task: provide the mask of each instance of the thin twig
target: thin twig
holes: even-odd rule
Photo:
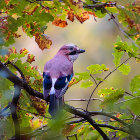
[[[91,115],[95,115],[93,116],[97,115],[101,115],[109,117],[125,125],[127,125],[125,122],[118,118],[114,116],[109,113],[98,111],[89,111],[91,112],[87,112]]]
[[[126,91],[124,92],[129,95],[134,97],[135,96],[130,93]]]
[[[67,99],[69,100],[65,100],[65,102],[76,101],[88,101],[90,99]],[[102,101],[104,100],[97,98],[91,98],[91,100],[95,100]]]
[[[96,86],[92,92],[90,96],[86,107],[86,112],[88,109],[88,107],[94,92],[95,92],[99,85],[108,78],[111,74],[115,71],[122,65],[127,62],[130,58],[128,58],[118,66],[113,70],[110,72],[109,71],[109,75],[108,73],[103,80],[103,81],[99,81],[99,82]]]
[[[97,86],[97,83],[95,79],[92,75],[91,73],[90,75],[94,81]]]
[[[6,107],[0,110],[0,118],[2,118],[8,115],[9,115],[9,113],[5,113],[6,110],[9,109],[10,105],[9,103]]]
[[[123,103],[137,98],[140,98],[140,96],[135,96],[137,97],[134,97],[130,99],[124,100],[117,103],[114,104],[117,104]]]
[[[105,6],[110,7],[116,6],[116,2],[108,3],[101,3],[100,1],[100,4],[91,4],[83,6],[85,8],[91,9],[96,8],[104,8]]]
[[[128,131],[123,129],[124,128],[115,127],[111,125],[105,124],[98,124],[99,127],[105,127],[115,130],[124,131],[122,132],[128,133]]]
[[[83,122],[87,121],[85,119],[81,119],[79,120],[78,120],[67,122],[67,124],[73,124]]]

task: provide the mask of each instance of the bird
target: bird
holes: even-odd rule
[[[64,99],[64,95],[66,91],[68,88],[69,83],[71,80],[74,74],[73,69],[73,64],[74,62],[78,57],[80,53],[84,53],[85,51],[85,50],[78,48],[78,46],[74,44],[64,44],[59,50],[55,56],[44,65],[43,78],[43,95],[45,100],[49,97],[49,113],[51,114],[52,118],[55,118],[56,115],[62,107]]]

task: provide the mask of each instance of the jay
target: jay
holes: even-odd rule
[[[73,76],[73,64],[76,59],[77,59],[79,54],[85,52],[85,50],[81,49],[79,49],[76,45],[72,44],[69,44],[62,46],[56,55],[50,60],[45,64],[44,69],[43,76],[44,80],[43,81],[43,91],[44,99],[48,99],[46,98],[50,95],[49,113],[50,113],[52,117],[55,117],[56,113],[60,110],[63,104],[63,97],[68,87],[68,85],[71,80]]]

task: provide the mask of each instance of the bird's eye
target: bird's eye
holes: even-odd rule
[[[74,50],[73,49],[73,47],[69,48],[70,51]]]

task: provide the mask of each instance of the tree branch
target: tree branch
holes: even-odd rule
[[[105,140],[109,140],[109,138],[102,130],[96,123],[89,115],[88,112],[84,112],[77,110],[73,107],[65,104],[64,107],[64,109],[71,113],[81,117],[83,118],[93,126],[100,134],[103,138]]]
[[[91,77],[94,81],[97,86],[97,83],[95,79],[92,75],[91,73],[90,75]]]
[[[93,4],[82,6],[85,8],[91,9],[96,8],[104,8],[105,6],[110,7],[116,6],[116,2],[111,2],[113,3],[107,3]]]
[[[20,127],[17,114],[16,111],[17,113],[17,106],[21,91],[21,87],[20,87],[17,85],[13,86],[15,87],[15,91],[14,94],[10,107],[11,112],[13,121],[14,122],[15,132],[15,140],[20,140]]]
[[[89,114],[92,115],[101,115],[109,117],[123,124],[123,125],[127,125],[125,122],[120,119],[116,117],[111,115],[111,114],[105,112],[95,111],[90,111]]]
[[[9,113],[5,113],[6,110],[9,109],[10,105],[9,103],[6,107],[0,110],[0,118],[2,118],[9,115]]]
[[[111,125],[105,124],[96,124],[100,127],[105,127],[115,130],[119,130],[127,133],[129,132],[123,129],[124,128],[115,127]],[[73,124],[82,122],[86,122],[86,120],[84,119],[79,119],[81,120],[77,120],[66,123],[69,124]]]
[[[85,119],[80,119],[78,120],[67,122],[67,124],[73,124],[83,122],[85,122]]]

